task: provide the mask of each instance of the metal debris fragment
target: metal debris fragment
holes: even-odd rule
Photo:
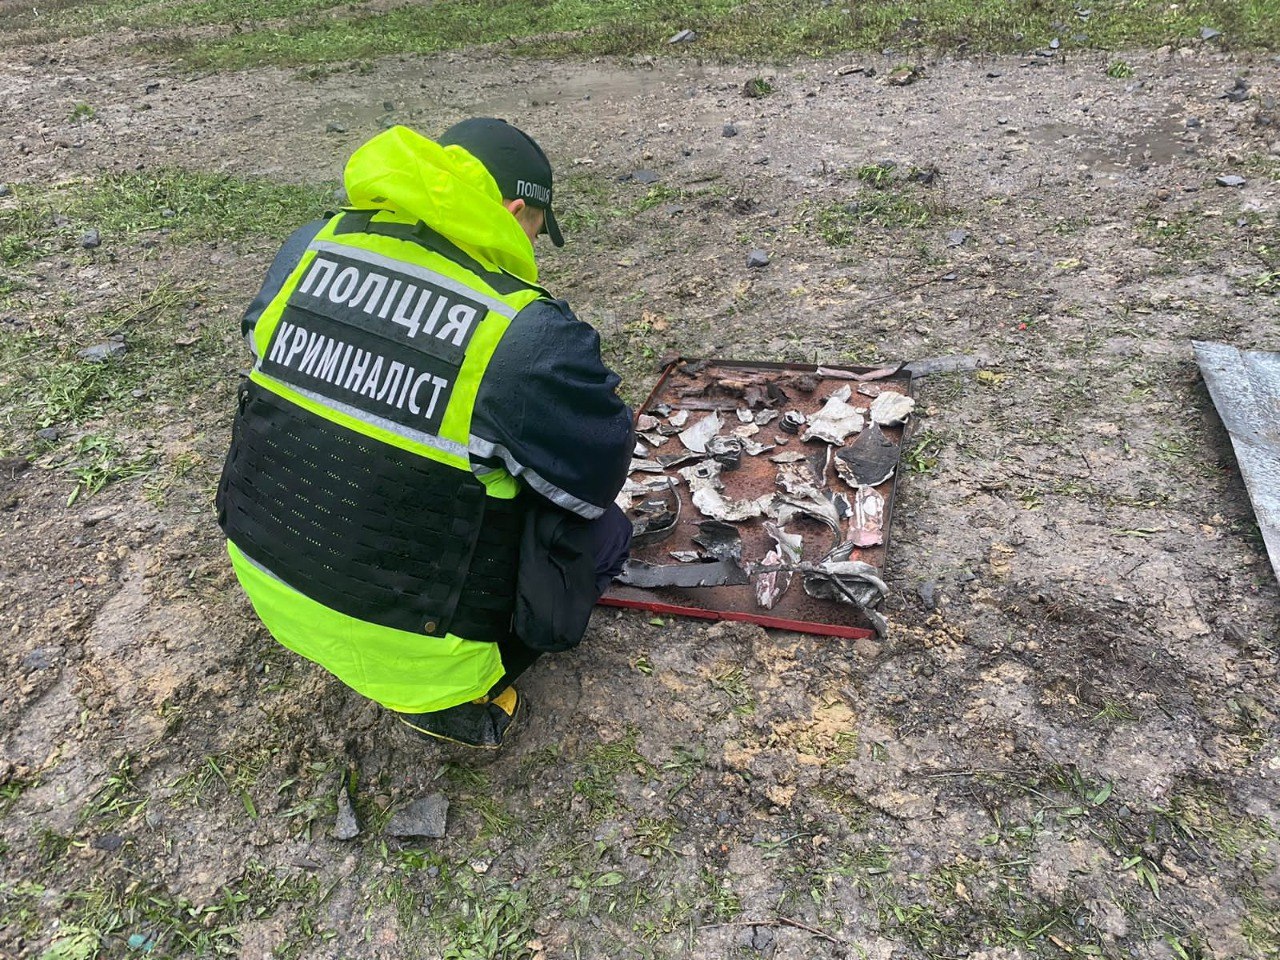
[[[754,422],[754,415],[750,409],[744,408],[736,408],[736,416],[740,423],[746,424],[750,424]]]
[[[712,562],[655,565],[636,560],[627,560],[617,579],[620,584],[644,588],[671,587],[689,588],[709,586],[740,585],[749,583],[749,577],[740,565],[732,561],[720,560]]]
[[[655,460],[635,457],[630,462],[629,473],[640,472],[660,474],[664,473],[666,468],[659,462]]]
[[[885,503],[881,494],[871,486],[857,487],[852,502],[852,518],[848,528],[850,541],[855,547],[866,548],[883,543],[883,518]]]
[[[772,609],[774,605],[790,586],[793,576],[793,570],[784,567],[793,567],[801,562],[803,538],[799,535],[790,533],[779,525],[766,521],[763,527],[776,545],[763,557],[761,564],[766,567],[773,566],[785,568],[766,571],[758,575],[756,581],[756,596],[758,604],[765,609]]]
[[[673,427],[683,428],[687,422],[689,417],[689,410],[682,409],[671,414],[668,418],[668,423]]]
[[[725,499],[719,490],[708,486],[694,491],[692,497],[693,504],[706,516],[725,521],[741,521],[761,516],[772,501],[772,496],[767,494],[754,499],[732,501]]]
[[[708,441],[719,433],[723,426],[723,422],[717,412],[712,412],[693,425],[680,432],[679,438],[686,448],[697,453],[705,453]]]
[[[841,444],[850,434],[860,432],[865,425],[865,418],[861,410],[852,406],[847,402],[851,394],[851,389],[847,386],[830,397],[822,409],[810,419],[808,428],[800,439],[807,441],[816,439],[833,444]]]
[[[893,474],[897,458],[897,446],[886,438],[878,425],[873,423],[847,447],[836,454],[835,467],[840,477],[852,486],[875,486],[889,479]]]
[[[701,547],[712,557],[719,560],[727,560],[740,561],[742,557],[742,546],[740,530],[729,523],[717,520],[699,521],[699,533],[692,538],[693,543]]]
[[[780,464],[789,464],[807,460],[807,455],[799,451],[785,451],[769,458],[769,461]]]
[[[743,438],[736,436],[715,436],[710,439],[706,445],[706,452],[727,471],[737,469],[741,462],[744,448]]]
[[[675,488],[676,484],[673,478],[667,478],[669,482],[665,497],[654,498],[643,501],[634,509],[632,521],[632,546],[642,546],[659,542],[669,537],[674,531],[679,521],[681,509],[681,500]]]
[[[760,426],[765,426],[779,416],[779,411],[772,409],[766,409],[754,413],[754,423]]]
[[[788,434],[797,434],[807,421],[805,415],[799,411],[794,410],[785,412],[779,422],[779,429]]]
[[[872,422],[881,426],[895,426],[903,424],[911,414],[915,404],[915,399],[899,393],[886,391],[872,401],[870,408],[870,415]]]
[[[903,363],[896,366],[879,368],[864,373],[860,373],[839,369],[819,366],[816,371],[818,376],[830,379],[840,379],[864,382],[882,379],[896,375],[903,367]]]
[[[883,635],[887,627],[886,619],[874,609],[888,593],[887,585],[878,577],[876,568],[863,562],[850,560],[853,546],[850,542],[835,547],[819,564],[804,565],[803,586],[810,596],[856,605],[868,618],[879,635]]]

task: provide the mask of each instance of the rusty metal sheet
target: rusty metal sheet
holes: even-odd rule
[[[1216,409],[1230,436],[1239,467],[1249,493],[1274,572],[1280,579],[1280,354],[1260,351],[1242,351],[1224,344],[1193,341],[1196,358]]]
[[[736,417],[737,409],[778,410],[779,418],[761,426],[750,439],[777,448],[754,456],[744,453],[738,467],[721,473],[726,500],[742,501],[776,493],[779,465],[768,458],[778,454],[802,453],[819,466],[828,488],[854,500],[855,490],[839,477],[824,441],[802,441],[803,426],[798,435],[786,435],[779,427],[780,413],[797,410],[809,417],[821,410],[830,395],[844,387],[853,388],[848,403],[868,415],[875,394],[889,391],[911,396],[910,373],[856,367],[820,368],[815,365],[686,360],[670,364],[647,401],[638,409],[638,416],[665,410],[688,410],[689,426],[716,409],[724,422],[722,436],[745,424]],[[642,588],[614,583],[600,602],[712,619],[734,619],[831,636],[860,637],[872,635],[867,618],[854,606],[808,596],[799,574],[771,610],[757,605],[754,582],[741,585]],[[707,519],[693,503],[687,482],[676,487],[681,500],[680,519],[673,533],[663,541],[634,548],[632,558],[659,566],[678,562],[671,554],[694,550],[699,521]],[[850,559],[866,562],[883,574],[897,481],[896,473],[874,488],[883,498],[883,543],[855,549]],[[836,534],[821,522],[805,519],[792,522],[787,529],[803,535],[803,561],[819,561],[837,542]],[[775,544],[764,529],[765,516],[734,523],[741,534],[743,561],[760,562]],[[686,451],[678,436],[673,434],[646,455],[656,459]],[[884,435],[900,448],[906,426],[883,427]],[[848,379],[849,374],[878,373],[874,380]],[[651,475],[635,473],[632,480],[656,479]],[[770,384],[783,395],[769,397]],[[667,473],[677,476],[680,466],[672,466]]]

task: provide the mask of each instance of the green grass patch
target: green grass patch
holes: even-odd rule
[[[253,235],[282,235],[336,207],[331,186],[287,184],[260,177],[246,177],[169,168],[155,171],[107,175],[99,179],[46,190],[19,188],[7,206],[0,206],[0,285],[0,296],[21,286],[20,267],[53,254],[78,250],[80,237],[90,228],[99,230],[104,244],[116,236],[168,228],[178,240],[231,240]]]
[[[890,189],[883,186],[864,188],[852,201],[829,202],[812,208],[806,217],[807,226],[802,228],[822,239],[827,245],[839,248],[853,246],[868,229],[895,230],[921,228],[944,221],[951,215],[950,209],[933,197],[915,189]]]
[[[202,68],[237,68],[267,63],[301,65],[338,61],[359,61],[392,54],[421,53],[500,42],[522,55],[539,56],[690,52],[694,54],[771,60],[852,50],[937,48],[973,52],[1022,51],[1059,37],[1063,48],[1114,48],[1198,41],[1200,28],[1210,25],[1222,31],[1221,42],[1237,47],[1280,47],[1280,11],[1275,0],[1194,0],[1176,5],[1154,0],[1138,0],[1096,8],[1087,16],[1078,15],[1079,4],[1061,1],[1015,5],[1004,0],[925,0],[913,3],[891,0],[829,5],[811,0],[756,0],[747,4],[730,0],[547,0],[536,5],[509,0],[437,0],[426,14],[418,4],[369,13],[357,7],[347,16],[315,17],[313,12],[328,5],[327,0],[271,0],[251,19],[275,19],[284,23],[214,38],[167,38],[154,43],[152,48]],[[240,22],[246,4],[220,0],[159,6],[149,15],[183,23]],[[667,44],[674,32],[688,28],[698,32],[693,44]]]

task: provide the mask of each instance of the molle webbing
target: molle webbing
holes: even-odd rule
[[[231,447],[218,493],[219,520],[226,535],[247,556],[293,588],[332,609],[361,620],[404,631],[495,642],[509,637],[521,519],[519,502],[486,497],[484,486],[471,474],[391,446],[328,422],[250,382],[242,387]]]
[[[420,220],[414,225],[373,220],[377,210],[360,209],[344,211],[333,230],[335,236],[353,233],[361,233],[388,237],[412,243],[438,254],[474,274],[499,294],[504,295],[532,289],[550,298],[541,288],[507,273],[489,270],[447,238]]]

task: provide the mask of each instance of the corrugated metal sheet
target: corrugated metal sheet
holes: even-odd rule
[[[1260,351],[1241,351],[1228,345],[1193,341],[1197,360],[1216,408],[1231,438],[1234,449],[1274,571],[1280,579],[1280,354]]]

